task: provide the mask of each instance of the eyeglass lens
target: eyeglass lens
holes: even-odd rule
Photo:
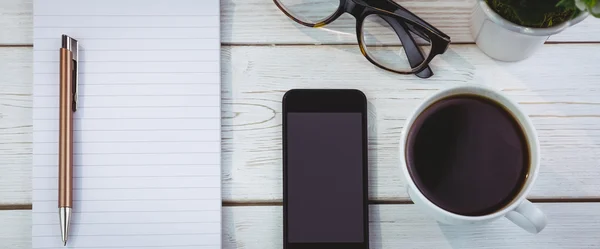
[[[431,45],[429,41],[418,36],[408,30],[406,24],[394,17],[377,14],[370,14],[364,18],[361,28],[362,36],[362,47],[366,52],[369,58],[381,66],[395,71],[408,73],[412,72],[427,59],[431,50]],[[334,14],[340,6],[342,0],[274,0],[290,15],[304,23],[316,24],[328,18]],[[425,35],[422,31],[420,35]]]
[[[429,42],[404,29],[397,20],[376,14],[372,14],[365,17],[362,27],[362,31],[363,47],[369,56],[379,64],[390,69],[403,72],[411,72],[413,68],[422,63],[428,56],[431,50],[431,46]],[[412,58],[413,65],[412,66],[405,50],[413,51],[413,56],[416,49],[420,50],[422,56],[417,58]],[[399,38],[404,35],[403,39]],[[408,36],[412,36],[411,40]]]
[[[303,22],[314,24],[319,22],[327,18],[335,13],[338,8],[340,4],[340,0],[275,0],[288,11],[288,13]]]

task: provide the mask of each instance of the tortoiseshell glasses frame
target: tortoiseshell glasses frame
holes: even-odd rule
[[[443,54],[447,49],[450,43],[450,37],[423,20],[398,4],[391,0],[339,0],[339,6],[335,12],[321,20],[317,22],[313,23],[302,20],[287,9],[281,0],[273,0],[278,8],[294,21],[308,27],[322,27],[334,21],[344,13],[348,13],[356,18],[356,30],[357,38],[361,53],[373,64],[383,69],[400,74],[415,74],[422,78],[430,78],[433,74],[429,66],[429,64],[436,55]],[[365,19],[368,15],[377,15],[391,26],[401,42],[411,68],[407,70],[402,70],[394,69],[380,63],[369,55],[363,36],[362,26]],[[418,45],[413,36],[415,35],[430,43],[431,47],[429,54],[424,53]]]

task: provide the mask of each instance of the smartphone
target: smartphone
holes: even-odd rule
[[[368,220],[368,178],[367,103],[365,95],[360,90],[316,90],[295,89],[287,92],[283,98],[283,211],[284,249],[369,249]]]

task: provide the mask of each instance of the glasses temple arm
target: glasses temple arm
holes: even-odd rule
[[[391,17],[382,15],[381,17],[390,24],[398,36],[402,44],[402,46],[408,58],[410,64],[412,68],[418,67],[426,59],[419,48],[413,37],[410,35],[408,30],[409,28],[406,24],[399,21]],[[426,67],[415,75],[421,78],[427,78],[432,77],[433,73],[430,67],[426,65]]]

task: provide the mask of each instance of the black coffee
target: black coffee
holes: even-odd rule
[[[457,214],[475,216],[493,213],[507,205],[520,191],[526,179],[530,161],[530,155],[524,132],[513,116],[496,102],[486,98],[470,95],[459,95],[440,100],[433,104],[418,117],[409,133],[406,155],[410,173],[420,191],[432,202],[443,209]]]

